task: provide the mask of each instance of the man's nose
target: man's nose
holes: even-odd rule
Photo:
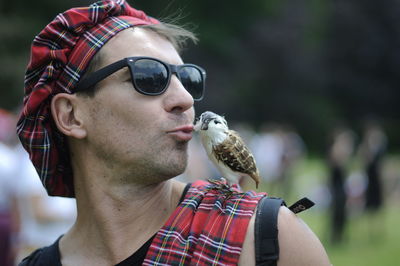
[[[186,90],[181,82],[174,73],[171,78],[170,84],[165,93],[166,94],[165,101],[165,105],[166,109],[168,112],[175,111],[183,112],[187,110],[192,107],[193,107],[194,101],[192,95]]]

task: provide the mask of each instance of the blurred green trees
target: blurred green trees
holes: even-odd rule
[[[183,55],[185,61],[202,65],[207,71],[207,91],[205,99],[196,106],[198,113],[209,110],[224,114],[230,122],[248,122],[257,128],[268,121],[292,125],[304,138],[310,149],[321,152],[328,133],[339,123],[344,123],[359,131],[364,118],[372,115],[381,121],[389,136],[389,150],[400,146],[400,113],[397,103],[400,99],[400,93],[398,89],[400,69],[400,2],[395,0],[383,0],[379,2],[368,0],[344,0],[328,1],[306,0],[284,1],[272,0],[268,1],[250,0],[246,1],[178,0],[171,1],[151,0],[141,1],[130,1],[131,5],[155,17],[169,19],[177,17],[181,23],[195,30],[200,39],[199,45],[190,47]],[[29,53],[29,46],[34,36],[58,13],[70,7],[84,5],[92,1],[54,1],[48,0],[26,1],[2,1],[0,5],[0,55],[1,59],[0,70],[0,106],[10,109],[17,108],[22,100],[23,76]]]

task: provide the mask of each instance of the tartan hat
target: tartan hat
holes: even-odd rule
[[[86,7],[72,8],[60,14],[51,22],[34,38],[31,49],[31,55],[25,75],[23,109],[16,127],[21,143],[28,152],[31,160],[36,169],[43,184],[50,196],[74,197],[73,176],[68,149],[64,135],[59,132],[55,125],[51,114],[50,105],[52,96],[59,93],[73,93],[75,87],[85,72],[91,60],[104,44],[119,32],[132,26],[155,24],[160,23],[155,19],[151,18],[141,11],[133,8],[123,0],[103,0]]]

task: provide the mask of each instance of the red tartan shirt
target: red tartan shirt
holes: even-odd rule
[[[168,220],[166,224],[158,231],[148,251],[145,259],[143,265],[237,265],[239,260],[248,225],[260,199],[267,195],[264,193],[257,193],[253,191],[242,192],[236,187],[227,187],[223,185],[225,183],[211,183],[203,181],[197,181],[192,184],[183,200]]]

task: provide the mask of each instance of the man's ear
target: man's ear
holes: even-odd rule
[[[78,139],[82,139],[86,137],[87,133],[83,123],[82,118],[78,116],[77,107],[78,100],[75,94],[60,93],[53,96],[51,103],[51,110],[54,121],[57,127],[64,135],[73,137]]]

